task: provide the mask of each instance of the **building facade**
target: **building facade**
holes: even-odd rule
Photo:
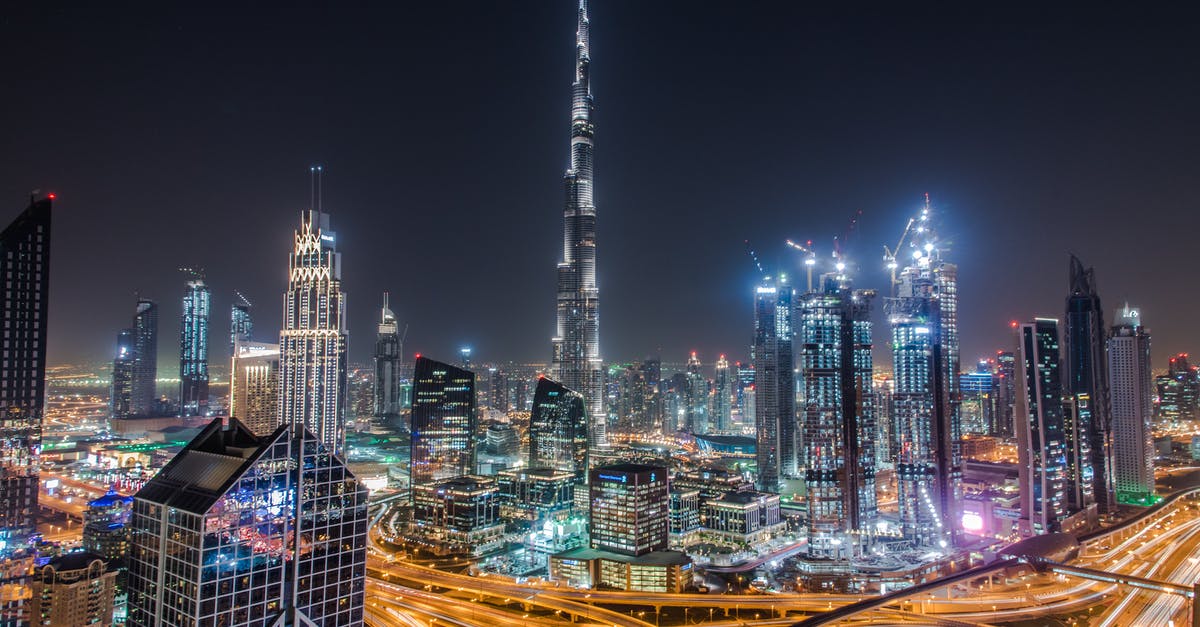
[[[793,302],[793,289],[784,279],[766,281],[756,289],[755,310],[755,333],[752,348],[754,383],[753,397],[756,437],[756,455],[759,490],[778,493],[783,478],[797,475],[795,391],[792,314]]]
[[[156,414],[157,386],[158,314],[157,304],[148,298],[138,297],[133,320],[134,344],[133,355],[134,361],[131,385],[131,415],[147,418]]]
[[[374,357],[374,365],[375,371],[373,397],[373,414],[376,420],[384,424],[394,424],[399,420],[402,408],[400,389],[401,378],[400,367],[402,356],[402,348],[396,316],[388,306],[388,293],[384,292],[380,321],[377,328],[377,336]]]
[[[712,428],[718,433],[726,434],[731,432],[732,425],[733,377],[727,357],[721,354],[714,367],[713,394],[711,417]]]
[[[587,477],[589,454],[585,399],[582,394],[546,377],[538,378],[535,390],[529,430],[529,468],[548,468],[568,473],[575,477],[578,485],[584,484]]]
[[[807,491],[807,511],[805,516],[809,556],[845,558],[860,551],[877,518],[875,485],[877,433],[871,388],[873,376],[871,302],[874,290],[854,290],[850,280],[840,271],[822,276],[817,290],[802,296],[797,320],[796,339],[801,386],[801,459]]]
[[[231,351],[236,351],[236,347],[239,342],[248,342],[252,340],[253,322],[251,311],[252,306],[248,300],[239,293],[235,293],[235,301],[231,307],[230,345]]]
[[[132,329],[123,329],[118,333],[117,344],[112,369],[110,391],[109,412],[110,418],[117,419],[127,418],[131,415],[132,405],[132,383],[135,364],[134,353],[134,333]]]
[[[180,343],[180,416],[203,416],[207,412],[209,395],[208,350],[208,340],[211,294],[202,277],[198,277],[186,283],[186,290],[183,300]]]
[[[589,478],[591,510],[590,515],[591,542],[593,548],[631,556],[639,556],[655,551],[668,550],[669,514],[668,475],[666,468],[633,464],[615,464],[592,469]]]
[[[114,624],[114,606],[117,573],[107,570],[105,562],[100,556],[85,551],[63,554],[51,559],[47,565],[37,568],[32,587],[32,624],[59,627],[109,627]]]
[[[410,485],[413,488],[473,473],[475,459],[474,440],[477,427],[475,403],[475,376],[471,372],[424,357],[418,357],[415,364],[413,383],[413,399],[411,412]]]
[[[1021,522],[1025,535],[1037,535],[1058,531],[1068,514],[1067,445],[1057,319],[1037,319],[1032,322],[1018,325],[1017,333],[1018,392],[1016,406],[1016,421],[1021,499]]]
[[[1108,329],[1105,325],[1093,268],[1085,269],[1079,259],[1072,254],[1069,267],[1070,293],[1066,301],[1064,344],[1065,393],[1078,410],[1073,412],[1071,428],[1067,432],[1069,465],[1074,471],[1072,475],[1074,488],[1068,492],[1068,506],[1075,510],[1083,510],[1095,503],[1100,513],[1115,512],[1116,500],[1112,485],[1111,450],[1111,417],[1105,349]]]
[[[289,257],[289,283],[284,299],[284,319],[280,335],[279,423],[304,425],[308,430],[317,435],[330,451],[337,455],[343,454],[346,425],[348,375],[347,348],[348,336],[344,294],[341,285],[341,255],[336,249],[336,234],[330,230],[329,214],[316,210],[303,211],[300,228],[295,231],[294,248]]]
[[[1113,327],[1107,343],[1107,353],[1112,415],[1113,476],[1117,501],[1124,504],[1147,505],[1154,503],[1155,478],[1152,415],[1151,336],[1143,325],[1139,310],[1127,305],[1117,313],[1117,324]]]
[[[279,384],[280,358],[279,345],[239,340],[235,346],[231,368],[230,405],[230,415],[238,419],[257,435],[264,436],[273,432],[280,424],[278,388]]]

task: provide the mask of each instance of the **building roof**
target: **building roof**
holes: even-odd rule
[[[778,495],[774,494],[755,491],[729,491],[717,499],[710,500],[709,504],[726,503],[741,505],[746,505],[758,502],[762,498],[768,499],[772,497],[779,499]]]
[[[563,559],[590,560],[601,559],[639,565],[656,565],[665,566],[689,564],[692,560],[685,552],[666,550],[654,551],[638,556],[630,556],[594,548],[580,547],[555,554],[551,557]]]
[[[51,559],[48,564],[57,571],[68,571],[83,570],[89,567],[93,561],[99,561],[104,564],[104,558],[94,553],[84,551],[82,552],[63,553]]]
[[[659,466],[655,466],[631,463],[616,463],[593,468],[593,471],[620,472],[632,473],[655,472],[665,472],[666,468]]]
[[[110,507],[119,503],[128,504],[133,501],[133,496],[126,496],[122,495],[110,488],[103,496],[89,502],[89,507]]]
[[[287,432],[287,425],[280,425],[272,435],[262,438],[258,437],[238,420],[231,418],[228,429],[222,429],[221,420],[214,420],[165,466],[136,494],[135,498],[181,509],[196,514],[205,514],[234,482],[243,475],[265,450]]]

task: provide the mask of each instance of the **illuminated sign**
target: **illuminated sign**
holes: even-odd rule
[[[961,520],[962,526],[965,530],[975,532],[982,531],[984,527],[984,523],[983,519],[979,514],[971,513],[964,513]]]
[[[618,476],[618,475],[599,474],[599,478],[606,480],[619,482],[624,483],[627,481],[627,477],[623,475]]]

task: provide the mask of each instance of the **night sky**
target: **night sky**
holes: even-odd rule
[[[928,191],[940,212],[960,276],[963,363],[1011,344],[1009,319],[1063,314],[1069,250],[1095,268],[1107,318],[1125,300],[1143,309],[1160,366],[1170,352],[1200,349],[1199,303],[1192,260],[1200,227],[1200,43],[1196,17],[1124,3],[1119,13],[1009,6],[981,15],[978,4],[809,7],[797,3],[592,1],[602,354],[613,361],[656,353],[677,362],[694,348],[708,365],[719,351],[743,359],[751,339],[754,269],[742,241],[751,240],[768,266],[800,273],[800,256],[784,248],[784,238],[813,239],[824,252],[858,209],[864,213],[847,246],[861,287],[887,288],[881,257]],[[570,0],[516,2],[388,3],[387,8],[166,6],[132,10],[108,2],[75,9],[34,2],[0,14],[0,208],[15,217],[33,188],[55,192],[49,362],[108,358],[139,291],[161,301],[160,362],[164,376],[176,368],[183,265],[205,266],[213,293],[212,360],[225,362],[232,290],[244,292],[256,306],[256,340],[276,340],[292,232],[309,200],[309,165],[326,165],[325,206],[338,234],[350,310],[352,360],[368,360],[383,289],[409,333],[405,350],[453,360],[459,344],[472,344],[479,360],[550,360],[556,264],[561,254],[562,171],[567,162],[575,9]]]

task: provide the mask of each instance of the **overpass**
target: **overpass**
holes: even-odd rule
[[[1046,560],[1030,560],[1030,564],[1037,570],[1044,570],[1058,574],[1068,575],[1105,583],[1114,583],[1155,592],[1179,595],[1192,600],[1195,596],[1195,591],[1194,587],[1129,575],[1110,573],[1094,569],[1064,564]]]

